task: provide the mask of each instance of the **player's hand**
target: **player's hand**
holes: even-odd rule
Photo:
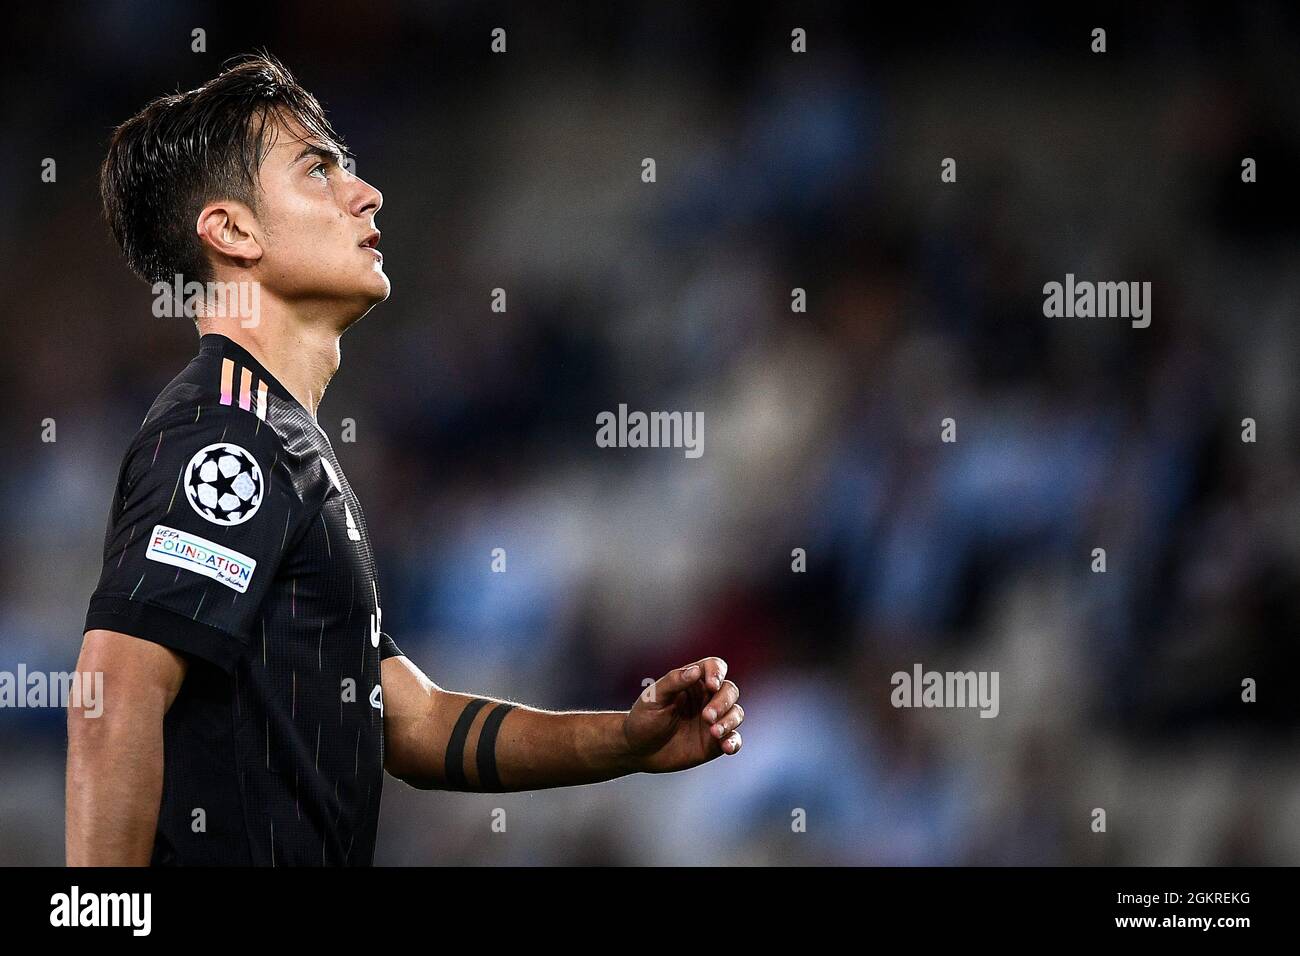
[[[727,664],[718,657],[709,657],[682,668],[675,669],[645,688],[625,719],[624,730],[631,752],[641,771],[655,773],[684,770],[707,762],[723,754],[732,755],[740,750],[742,742],[737,729],[745,717],[737,700],[740,691],[734,682],[726,679]]]

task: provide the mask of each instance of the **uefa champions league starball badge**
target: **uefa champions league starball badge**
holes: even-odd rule
[[[251,518],[260,506],[264,491],[262,471],[253,456],[240,446],[226,442],[218,442],[205,447],[192,457],[184,472],[183,482],[187,499],[196,512],[210,522],[225,526],[237,525]]]

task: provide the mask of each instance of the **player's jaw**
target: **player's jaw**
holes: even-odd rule
[[[383,255],[375,246],[380,235],[377,229],[355,225],[348,230],[323,228],[330,224],[309,218],[298,228],[282,221],[271,225],[266,250],[258,269],[264,300],[267,296],[317,316],[333,315],[340,328],[346,327],[390,294],[390,282],[383,270]],[[336,216],[333,224],[343,225]]]

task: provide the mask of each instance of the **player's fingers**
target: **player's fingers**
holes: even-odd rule
[[[703,669],[705,687],[711,691],[719,690],[726,677],[727,665],[725,661],[717,657],[709,657],[697,662]]]
[[[726,755],[731,755],[736,753],[741,749],[742,743],[741,735],[737,732],[733,732],[721,741],[722,752]]]
[[[662,677],[647,689],[646,695],[651,701],[666,702],[674,698],[677,694],[693,685],[701,677],[702,669],[700,664],[696,663],[682,668],[677,668]]]
[[[730,680],[725,680],[718,691],[708,702],[702,712],[704,718],[712,723],[728,712],[735,704],[739,694],[738,686]]]
[[[744,719],[744,711],[742,705],[736,704],[719,719],[711,725],[710,730],[711,735],[721,740],[725,739],[729,733],[737,729]]]

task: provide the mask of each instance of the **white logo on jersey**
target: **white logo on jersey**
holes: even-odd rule
[[[372,707],[378,709],[382,718],[383,714],[382,685],[376,683],[369,697],[369,701]]]
[[[183,482],[187,499],[195,511],[209,522],[224,526],[237,525],[250,519],[257,511],[264,497],[263,475],[255,458],[241,446],[226,442],[217,442],[203,448],[193,456],[183,472]]]
[[[336,490],[342,493],[342,487],[335,471],[327,459],[321,456],[320,461],[331,483]]]
[[[374,648],[378,648],[380,643],[382,623],[382,608],[378,605],[377,592],[373,579],[372,582],[372,592],[375,596],[376,605],[376,609],[375,613],[370,615],[370,638],[371,644]]]
[[[360,532],[350,511],[349,507],[345,501],[346,530],[349,539],[356,542],[361,540]],[[344,494],[342,486],[337,474],[327,459],[321,457],[320,461],[332,485],[340,494]]]

